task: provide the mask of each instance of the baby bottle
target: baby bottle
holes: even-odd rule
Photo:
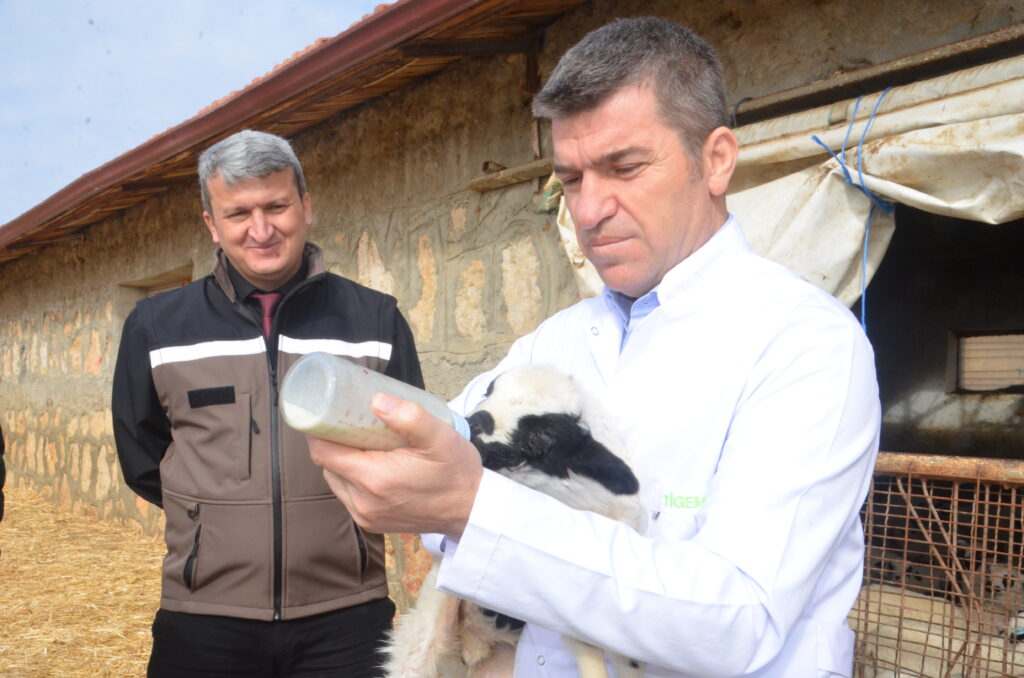
[[[295,362],[284,377],[281,392],[281,408],[284,419],[293,428],[304,433],[361,449],[391,450],[409,444],[403,438],[386,427],[371,409],[370,400],[375,393],[384,392],[421,405],[428,413],[450,424],[454,424],[452,414],[444,401],[430,393],[362,366],[342,357],[316,351],[302,357]]]

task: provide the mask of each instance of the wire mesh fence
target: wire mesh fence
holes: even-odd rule
[[[1024,499],[1024,462],[1016,461],[881,453],[876,469],[874,483],[862,513],[866,537],[865,579],[861,594],[849,618],[856,635],[855,678],[996,678],[1024,676],[1024,527],[1021,510]]]

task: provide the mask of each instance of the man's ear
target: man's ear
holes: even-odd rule
[[[204,211],[203,216],[204,221],[211,235],[214,244],[219,245],[220,243],[220,238],[212,216],[208,212]]]
[[[715,197],[720,197],[725,195],[736,166],[738,155],[738,142],[731,130],[724,126],[717,128],[710,133],[703,147],[704,168],[708,181],[709,192]]]
[[[307,191],[302,198],[303,208],[306,226],[308,227],[312,226],[313,220],[313,214],[310,193]]]

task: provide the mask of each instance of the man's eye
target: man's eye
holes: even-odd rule
[[[287,204],[273,204],[268,207],[268,211],[275,212],[279,212],[283,211],[287,208]]]
[[[580,176],[564,176],[559,178],[563,186],[570,186],[580,183]]]
[[[640,169],[641,165],[639,164],[632,164],[626,165],[616,166],[614,171],[617,175],[622,176],[628,176],[635,173]]]

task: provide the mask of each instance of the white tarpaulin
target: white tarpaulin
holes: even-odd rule
[[[934,213],[994,224],[1024,218],[1024,57],[1017,57],[891,90],[885,94],[859,151],[864,186],[878,198]],[[841,166],[811,137],[816,136],[839,155],[847,138],[845,166],[853,183],[859,184],[858,145],[881,93],[862,98],[852,127],[854,100],[736,129],[741,145],[740,158],[726,203],[740,221],[752,247],[851,305],[861,294],[865,231],[872,200],[849,182]],[[595,272],[579,255],[570,219],[563,206],[558,221],[567,253],[576,271],[581,295],[588,296],[601,288]],[[895,226],[892,215],[876,208],[871,224],[866,267],[868,282],[881,261]]]

